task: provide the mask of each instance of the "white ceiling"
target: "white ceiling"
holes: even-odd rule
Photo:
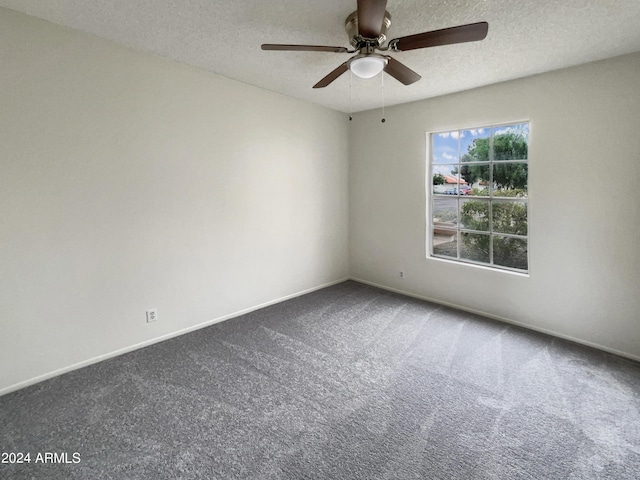
[[[261,51],[261,43],[283,43],[349,46],[343,20],[356,8],[356,0],[99,0],[0,0],[2,6],[197,67],[255,86],[346,112],[379,108],[382,104],[381,78],[364,80],[354,77],[350,95],[350,74],[345,74],[325,89],[311,89],[315,83],[347,59],[350,55],[337,53]],[[384,102],[387,106],[445,94],[628,53],[640,51],[640,0],[389,0],[387,6],[392,22],[387,35],[389,39],[421,32],[481,21],[489,22],[489,32],[485,41],[395,53],[394,57],[422,75],[422,80],[406,87],[387,75],[384,79]]]

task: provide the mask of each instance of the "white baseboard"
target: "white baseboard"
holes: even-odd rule
[[[189,327],[142,342],[105,354],[100,355],[91,358],[29,379],[0,389],[0,396],[13,392],[32,385],[81,368],[142,348],[216,324],[272,305],[341,283],[350,279],[347,276],[338,280],[327,283],[301,291],[263,303],[226,315]]]
[[[475,314],[502,322],[567,340],[635,361],[640,363],[640,357],[631,354],[550,330],[533,326],[504,317],[418,294],[380,284],[355,277],[347,277],[301,291],[263,303],[183,329],[101,355],[58,369],[0,389],[0,396],[16,391],[29,386],[90,365],[142,348],[228,320],[272,305],[350,280],[392,292]]]
[[[355,277],[350,277],[351,280],[378,288],[410,297],[422,300],[478,315],[523,328],[566,340],[589,347],[609,353],[635,361],[640,363],[640,357],[632,354],[607,347],[602,345],[577,338],[551,330],[534,326],[490,313],[463,306],[433,298],[409,292],[379,284]]]

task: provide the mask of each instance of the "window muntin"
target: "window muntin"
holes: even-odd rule
[[[430,143],[428,203],[429,256],[528,273],[528,168],[529,122],[516,123],[433,133],[429,135]]]

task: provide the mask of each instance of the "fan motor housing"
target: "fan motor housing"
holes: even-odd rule
[[[352,46],[358,49],[364,39],[358,34],[358,18],[357,11],[355,11],[349,15],[345,21],[345,29],[349,37],[349,40]],[[377,45],[382,45],[386,40],[386,32],[391,24],[391,16],[387,10],[385,12],[380,35],[375,39],[367,39],[377,41]]]

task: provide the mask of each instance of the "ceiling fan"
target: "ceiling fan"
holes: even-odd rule
[[[391,23],[391,16],[386,10],[386,0],[357,0],[357,10],[348,16],[345,22],[345,28],[349,37],[353,50],[343,47],[312,45],[262,44],[262,50],[309,51],[344,53],[358,53],[342,64],[318,82],[312,88],[322,88],[327,86],[348,70],[362,78],[371,78],[384,71],[405,85],[409,85],[420,80],[421,76],[389,55],[376,53],[376,50],[395,52],[483,40],[488,33],[488,22],[480,22],[411,35],[390,40],[386,46],[382,46],[386,40],[386,32]]]

